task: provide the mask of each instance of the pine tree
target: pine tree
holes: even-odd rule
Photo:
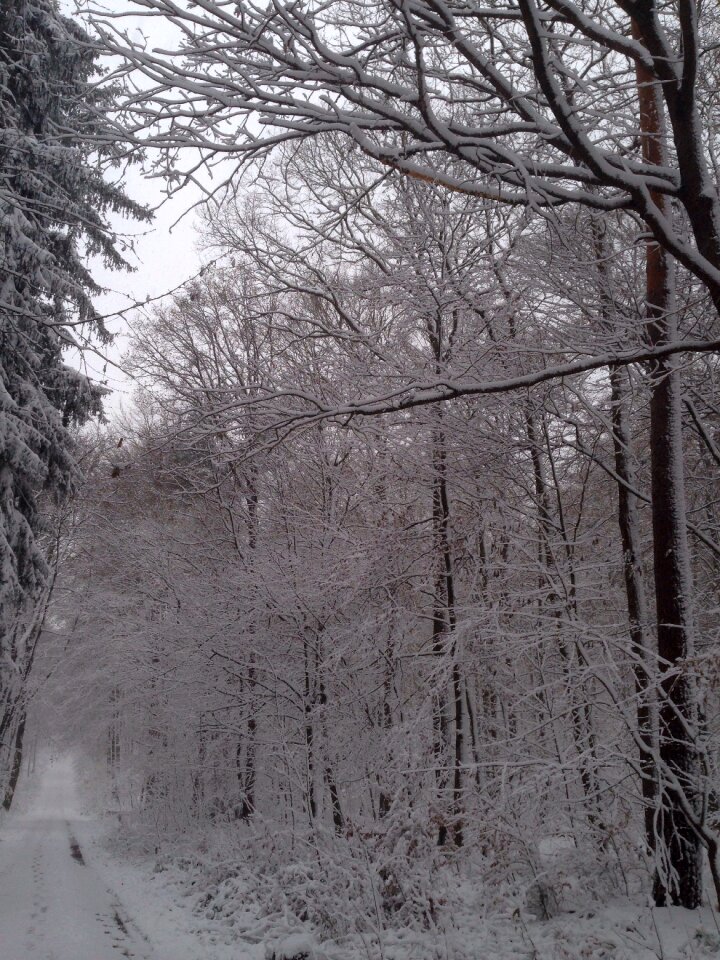
[[[4,0],[0,8],[0,708],[5,733],[0,749],[7,750],[22,717],[23,679],[31,652],[23,625],[43,591],[49,571],[41,537],[42,523],[40,505],[43,497],[61,499],[71,490],[77,477],[70,428],[100,410],[100,392],[83,376],[64,362],[62,350],[74,344],[73,328],[81,326],[84,336],[106,341],[109,337],[91,301],[99,288],[88,270],[89,257],[100,255],[111,268],[127,267],[106,219],[112,211],[144,219],[148,212],[127,198],[121,187],[106,180],[106,170],[120,162],[123,145],[116,143],[106,115],[114,90],[98,83],[97,52],[89,35],[77,23],[61,15],[54,0]]]

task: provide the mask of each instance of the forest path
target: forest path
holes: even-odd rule
[[[119,897],[92,863],[86,859],[79,836],[82,817],[79,811],[72,760],[64,758],[45,766],[37,785],[37,790],[26,811],[8,816],[0,832],[0,957],[4,960],[119,960],[124,957],[140,960],[156,960],[157,956],[145,934],[130,918]]]

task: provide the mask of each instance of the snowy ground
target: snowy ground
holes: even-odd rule
[[[104,827],[81,812],[72,759],[62,758],[44,766],[35,783],[24,783],[18,799],[18,811],[3,821],[0,833],[0,960],[118,960],[123,957],[139,960],[255,960],[259,953],[208,943],[195,929],[191,912],[174,903],[167,892],[152,881],[152,875],[118,859],[109,859],[99,842]]]
[[[695,960],[720,957],[720,925],[714,911],[655,910],[623,900],[601,906],[588,902],[545,923],[516,910],[504,917],[487,913],[487,898],[476,884],[459,884],[457,901],[441,930],[429,931],[385,928],[376,939],[361,935],[344,937],[342,943],[322,942],[320,931],[306,928],[288,910],[271,912],[256,895],[268,882],[253,874],[250,863],[230,869],[227,850],[201,854],[197,843],[193,858],[168,844],[160,853],[160,866],[152,851],[139,855],[116,817],[97,818],[83,812],[73,760],[64,757],[43,766],[33,781],[23,783],[15,812],[0,824],[0,960],[120,960],[259,960],[306,956],[315,960],[365,960],[375,956],[388,960]]]

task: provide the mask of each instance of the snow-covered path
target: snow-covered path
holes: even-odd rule
[[[42,775],[36,795],[27,812],[9,817],[0,831],[0,955],[3,960],[117,960],[121,956],[145,960],[157,959],[144,933],[130,918],[116,891],[110,888],[94,866],[85,859],[78,829],[79,817],[72,761],[64,759],[47,766]]]
[[[6,818],[0,826],[0,960],[119,960],[123,957],[145,960],[246,960],[258,955],[244,951],[239,945],[209,943],[197,929],[194,916],[141,871],[108,857],[93,839],[104,830],[98,823],[83,816],[78,799],[74,766],[71,758],[62,758],[44,766],[36,779],[32,797],[20,796],[20,811]]]

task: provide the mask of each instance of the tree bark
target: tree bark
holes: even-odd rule
[[[441,793],[447,789],[449,778],[448,766],[452,762],[452,800],[451,804],[452,838],[456,846],[463,846],[462,810],[464,747],[464,719],[463,680],[458,659],[456,628],[457,624],[454,571],[449,531],[450,521],[450,507],[447,483],[447,455],[443,430],[438,428],[433,439],[433,530],[439,566],[435,581],[435,596],[433,649],[436,656],[452,659],[451,675],[453,738],[451,743],[449,723],[451,710],[446,692],[442,688],[437,695],[435,718],[436,744],[436,760],[440,761],[438,773],[438,783]],[[447,843],[448,829],[443,817],[439,828],[438,845]]]
[[[577,643],[572,647],[563,632],[567,622],[571,623],[577,619],[573,565],[573,556],[567,556],[571,583],[568,597],[561,599],[551,568],[556,565],[551,542],[553,523],[550,507],[550,493],[544,467],[540,443],[540,430],[528,398],[525,405],[525,426],[532,466],[538,514],[539,543],[538,555],[543,573],[541,577],[547,584],[548,595],[545,601],[558,625],[558,648],[570,703],[570,712],[574,744],[578,755],[579,774],[588,821],[593,828],[605,831],[598,808],[597,759],[597,746],[589,700],[584,682],[577,684],[577,669],[587,665]],[[551,449],[542,413],[540,427],[544,436],[548,461],[552,469]],[[568,544],[564,523],[559,522],[566,548]],[[557,493],[557,479],[553,468],[552,473]]]
[[[307,809],[312,827],[317,815],[317,809],[315,795],[314,733],[313,720],[314,695],[313,684],[310,673],[311,662],[308,637],[306,627],[303,638],[304,664],[304,725],[307,771],[307,784],[306,793]]]
[[[658,728],[657,699],[654,683],[658,660],[653,656],[650,639],[647,634],[648,615],[647,596],[641,565],[641,552],[637,497],[634,492],[638,484],[633,457],[631,432],[625,404],[630,391],[626,390],[627,374],[620,366],[610,366],[612,436],[618,500],[618,524],[622,545],[623,570],[630,636],[632,665],[637,703],[636,712],[638,734],[641,746],[639,762],[645,838],[648,851],[654,853],[656,849],[656,821],[658,797],[658,780],[656,759],[658,747]],[[611,289],[612,282],[607,265],[609,253],[602,228],[595,219],[592,226],[594,247],[598,270],[601,323],[611,336],[615,328]]]
[[[644,806],[644,823],[646,843],[649,851],[654,852],[656,848],[656,820],[658,796],[658,780],[655,760],[658,744],[657,699],[652,685],[657,663],[652,663],[649,640],[646,633],[648,618],[647,601],[640,563],[640,543],[636,495],[632,492],[637,484],[630,447],[631,440],[624,408],[625,400],[621,369],[610,368],[612,407],[613,442],[616,473],[620,479],[618,485],[618,518],[623,554],[623,570],[628,614],[632,661],[637,702],[637,715],[638,733],[642,746],[640,750],[640,766],[641,788]]]
[[[6,811],[10,811],[15,794],[22,766],[24,736],[26,725],[26,710],[23,704],[18,707],[19,715],[14,740],[12,758],[9,777],[3,800],[3,807]]]
[[[242,780],[242,799],[239,819],[249,820],[255,811],[257,720],[255,712],[255,701],[254,697],[256,673],[255,666],[255,652],[251,645],[247,679],[248,699],[248,716],[246,730],[245,768]],[[258,541],[259,531],[257,479],[255,471],[252,466],[248,470],[246,479],[248,490],[246,497],[248,516],[248,551],[251,564],[254,564]],[[250,642],[253,646],[256,641],[255,624],[253,620],[250,631]]]
[[[658,360],[651,368],[650,438],[654,575],[660,674],[659,735],[660,771],[660,801],[658,813],[658,867],[653,888],[656,906],[670,902],[693,910],[702,903],[702,850],[698,827],[700,819],[698,789],[699,759],[696,746],[697,714],[695,685],[682,664],[693,651],[693,632],[691,606],[692,582],[687,535],[682,430],[682,382],[676,357]],[[673,341],[677,335],[674,264],[669,254],[655,242],[648,242],[646,253],[646,319],[648,340],[654,346]],[[665,160],[665,129],[661,92],[653,77],[639,62],[636,68],[643,157],[650,164],[662,166]],[[652,199],[665,216],[673,217],[667,197],[656,193]],[[642,36],[635,20],[631,28],[636,39]]]

